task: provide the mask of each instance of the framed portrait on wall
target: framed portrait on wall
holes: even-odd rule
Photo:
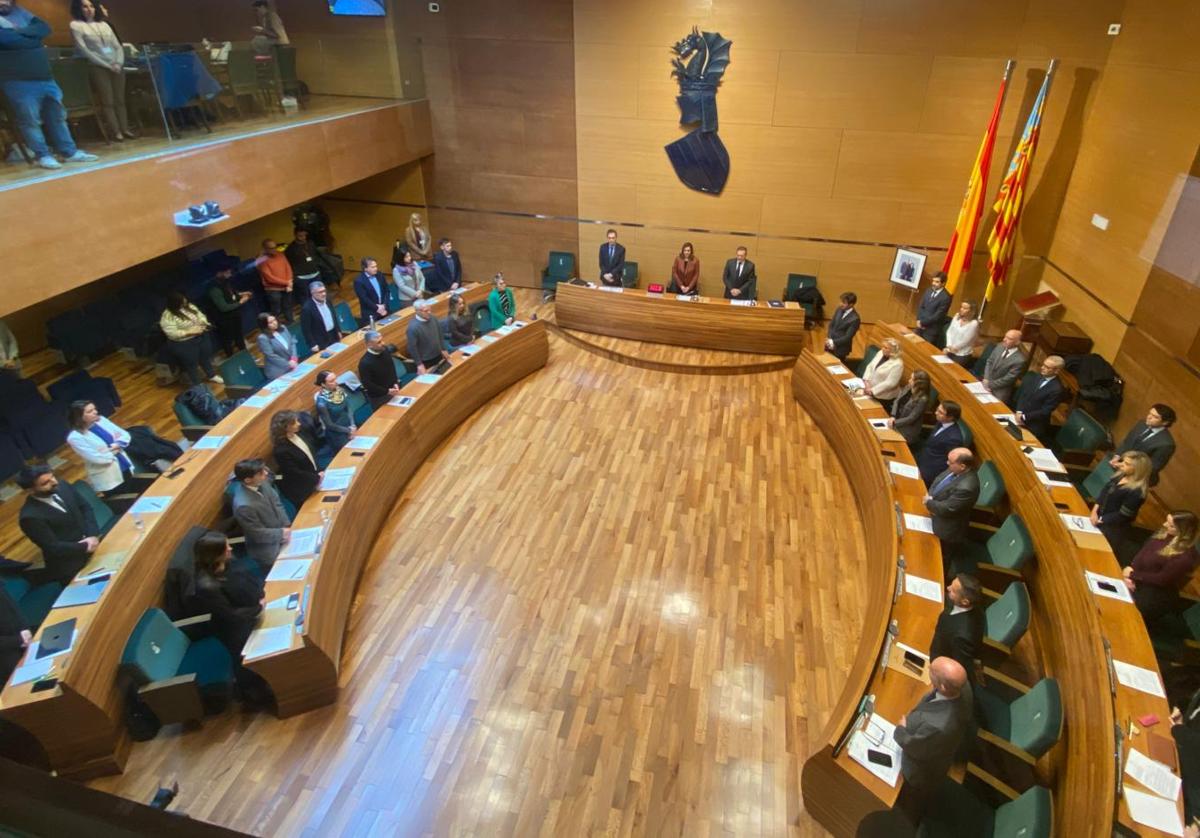
[[[911,289],[917,289],[922,275],[927,255],[918,251],[901,248],[897,249],[890,276],[890,282]]]

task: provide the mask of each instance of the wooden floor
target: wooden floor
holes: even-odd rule
[[[192,731],[166,731],[152,742],[135,745],[125,775],[93,782],[94,787],[143,800],[171,777],[181,782],[176,808],[196,817],[262,835],[822,835],[802,811],[798,769],[817,739],[858,641],[862,536],[856,517],[843,515],[848,486],[826,442],[793,401],[786,371],[738,376],[675,374],[630,367],[553,336],[549,366],[497,398],[460,428],[414,478],[391,516],[390,530],[374,550],[352,613],[337,705],[283,722],[266,715],[225,714]]]

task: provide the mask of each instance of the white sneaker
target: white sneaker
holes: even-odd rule
[[[46,169],[58,169],[62,168],[62,164],[54,157],[50,155],[41,156],[37,161],[37,165]]]
[[[75,163],[92,162],[98,160],[99,156],[78,149],[74,154],[68,157],[64,158],[64,162]]]

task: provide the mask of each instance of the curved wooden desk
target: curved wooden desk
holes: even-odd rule
[[[937,619],[944,607],[940,596],[936,602],[905,591],[897,593],[900,560],[905,562],[905,574],[931,581],[941,591],[943,572],[939,541],[931,534],[902,527],[900,512],[928,516],[922,502],[926,487],[919,477],[907,477],[893,473],[891,462],[916,468],[914,458],[902,438],[894,431],[874,430],[868,422],[887,418],[887,414],[872,398],[853,398],[839,381],[854,377],[834,356],[826,355],[818,359],[806,352],[797,359],[792,378],[793,395],[830,441],[847,474],[864,530],[868,588],[862,604],[866,618],[858,650],[839,701],[832,711],[823,736],[824,747],[805,761],[800,779],[806,809],[824,827],[837,836],[854,836],[861,820],[871,812],[893,807],[904,779],[891,786],[850,757],[849,748],[839,746],[852,729],[862,726],[861,703],[865,696],[872,696],[874,713],[895,724],[929,688],[927,666],[920,679],[898,665],[896,642],[928,655]]]
[[[121,771],[129,746],[123,719],[124,698],[117,686],[117,669],[126,641],[144,610],[162,601],[164,572],[176,545],[191,526],[216,520],[222,492],[237,460],[263,455],[270,450],[269,425],[271,414],[282,409],[312,409],[313,375],[319,367],[339,373],[356,369],[363,350],[360,331],[343,339],[344,348],[325,360],[315,356],[305,361],[313,366],[283,382],[266,407],[239,406],[206,436],[207,441],[223,440],[218,448],[193,448],[178,461],[174,470],[156,480],[144,495],[172,499],[162,512],[140,516],[145,532],[137,531],[134,514],[125,513],[105,538],[81,575],[106,567],[114,572],[100,599],[95,604],[52,610],[42,627],[73,618],[77,620],[72,650],[56,659],[53,688],[33,692],[33,682],[7,685],[0,695],[0,714],[32,735],[45,751],[50,767],[63,774],[82,778]],[[378,326],[386,340],[404,347],[411,308]],[[477,284],[463,292],[469,303],[485,301],[491,287]],[[448,294],[435,300],[435,311],[445,314]]]
[[[1059,679],[1064,707],[1064,740],[1051,755],[1056,835],[1093,835],[1109,829],[1097,826],[1096,818],[1114,813],[1122,825],[1141,834],[1166,834],[1134,824],[1123,797],[1117,801],[1116,729],[1123,731],[1123,753],[1131,747],[1148,754],[1147,735],[1132,720],[1153,713],[1163,721],[1153,730],[1171,742],[1167,720],[1170,711],[1166,700],[1119,684],[1113,676],[1109,658],[1159,672],[1143,619],[1134,605],[1091,593],[1083,571],[1120,579],[1121,569],[1103,536],[1076,532],[1066,526],[1060,514],[1088,515],[1090,508],[1073,486],[1046,486],[1022,447],[1042,447],[1027,434],[1025,442],[1017,443],[993,416],[1012,412],[1002,403],[983,403],[966,388],[975,378],[958,364],[939,362],[938,350],[899,324],[877,325],[882,336],[901,339],[906,367],[925,369],[942,398],[960,402],[963,420],[972,430],[978,455],[994,463],[1003,477],[1012,510],[1020,515],[1034,543],[1037,560],[1024,568],[1033,607],[1034,634],[1046,675]],[[1050,474],[1050,478],[1065,482],[1066,476]],[[1124,781],[1142,789],[1126,775]]]
[[[741,306],[722,298],[697,298],[692,302],[682,301],[672,294],[651,294],[639,289],[607,290],[563,283],[558,285],[555,301],[555,321],[560,327],[627,339],[708,349],[795,356],[800,354],[805,343],[804,311],[797,303],[787,302],[783,308],[772,308],[763,300],[752,306]]]
[[[437,446],[479,407],[513,384],[546,365],[549,346],[545,322],[533,321],[498,336],[496,332],[475,342],[480,349],[469,357],[456,351],[452,368],[435,383],[409,382],[401,394],[415,399],[409,407],[382,405],[360,429],[356,437],[376,439],[368,450],[341,449],[328,468],[355,468],[350,487],[340,492],[318,491],[300,508],[292,529],[325,527],[325,535],[305,580],[267,582],[267,601],[298,594],[304,606],[298,612],[282,610],[284,615],[300,618],[290,635],[288,648],[244,659],[245,665],[267,680],[275,696],[279,717],[287,717],[331,703],[336,699],[342,641],[354,593],[365,562],[391,508],[410,478]]]

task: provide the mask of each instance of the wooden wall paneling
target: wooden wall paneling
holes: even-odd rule
[[[1124,33],[1128,26],[1129,12],[1132,4],[1126,0],[1055,0],[1055,2],[1030,2],[1026,7],[1020,31],[1017,53],[1019,59],[1048,59],[1053,57],[1084,62],[1094,66],[1103,65],[1114,47],[1118,48],[1123,39],[1108,36],[1105,21],[1122,23]]]
[[[943,45],[953,43],[955,54],[970,56],[991,56],[1013,54],[1017,48],[1021,24],[1031,0],[1023,0],[1002,4],[980,4],[965,0],[864,0],[857,40],[857,51],[865,53],[895,53],[913,55],[923,55],[935,52]],[[1079,20],[1074,20],[1069,25],[1079,26]]]
[[[1126,0],[1121,14],[1122,36],[1113,41],[1111,55],[1112,61],[1124,64],[1158,67],[1193,73],[1200,72],[1200,56],[1194,46],[1200,39],[1200,8],[1187,0]]]
[[[931,71],[932,57],[890,54],[784,52],[780,55],[779,88],[774,117],[775,125],[866,130],[914,131],[918,129]]]
[[[1053,313],[1054,319],[1075,322],[1094,340],[1093,351],[1110,360],[1115,357],[1128,327],[1128,322],[1110,308],[1111,302],[1106,298],[1099,300],[1093,295],[1102,290],[1094,285],[1090,294],[1073,281],[1062,274],[1053,263],[1047,263],[1042,276],[1042,284],[1051,289],[1059,296],[1062,306]]]
[[[574,67],[576,115],[595,117],[626,118],[638,112],[639,92],[639,65],[641,48],[634,44],[610,43],[594,43],[577,39],[575,44]],[[670,65],[664,60],[664,67]]]
[[[715,201],[709,196],[689,189],[677,181],[669,186],[647,185],[640,182],[636,188],[636,209],[633,219],[641,223],[659,226],[678,226],[719,231],[753,231],[758,229],[761,217],[762,196],[754,193],[738,193],[726,190],[719,201]],[[662,161],[669,168],[665,154]]]
[[[767,194],[763,199],[761,229],[765,237],[797,235],[852,241],[894,242],[909,241],[910,237],[906,235],[913,222],[912,215],[903,211],[904,204],[896,201],[861,198],[835,198],[824,196],[810,196],[798,200],[787,195]],[[911,237],[915,241],[928,241],[924,236]],[[944,227],[944,221],[937,212],[936,218]]]
[[[845,130],[837,170],[834,196],[846,198],[876,198],[946,203],[952,228],[966,180],[978,150],[979,136],[928,134],[907,131]]]
[[[827,198],[833,194],[836,163],[841,143],[841,131],[829,129],[734,124],[721,131],[722,139],[736,165],[732,166],[725,193],[744,193],[786,198],[798,203],[814,198]],[[762,229],[761,219],[757,228],[744,226],[732,228],[753,230]],[[661,152],[664,162],[669,166],[665,152]]]
[[[548,264],[547,260],[550,250],[575,252],[577,241],[574,222],[524,218],[509,218],[482,213],[462,212],[431,208],[430,230],[435,239],[450,237],[460,251],[465,275],[474,281],[489,282],[496,271],[503,271],[508,282],[516,286],[541,288],[541,271]]]

